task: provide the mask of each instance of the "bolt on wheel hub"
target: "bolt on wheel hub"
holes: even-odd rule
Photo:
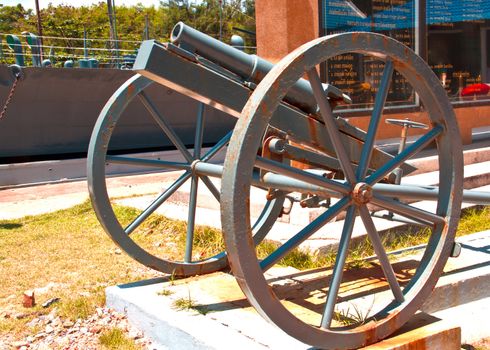
[[[365,183],[361,182],[360,182],[355,185],[355,186],[352,192],[352,197],[354,201],[358,204],[365,204],[369,202],[372,198],[373,194],[372,187]]]

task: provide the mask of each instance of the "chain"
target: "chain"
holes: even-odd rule
[[[16,73],[15,74],[15,79],[12,85],[12,87],[9,93],[4,106],[0,114],[0,120],[4,117],[7,111],[8,106],[14,94],[18,81],[20,80],[21,74],[20,72]]]

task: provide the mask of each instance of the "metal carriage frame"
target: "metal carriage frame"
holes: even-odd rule
[[[317,39],[300,47],[275,65],[230,47],[179,22],[172,32],[172,43],[144,42],[133,67],[138,74],[122,86],[107,103],[99,117],[90,142],[88,162],[89,186],[93,206],[105,230],[121,248],[138,261],[159,271],[184,276],[213,272],[226,267],[229,260],[233,274],[249,300],[259,313],[299,340],[320,348],[354,348],[375,342],[386,337],[404,324],[420,307],[434,287],[448,258],[453,252],[455,235],[462,200],[483,204],[490,203],[489,193],[462,190],[463,171],[461,142],[453,110],[441,85],[426,63],[407,47],[385,36],[371,33],[345,33]],[[330,276],[325,278],[325,295],[317,321],[304,320],[286,307],[287,303],[276,294],[265,273],[293,249],[339,215],[345,217],[335,262]],[[374,313],[364,320],[347,325],[335,324],[335,312],[342,300],[339,295],[356,216],[360,217],[377,258],[388,297]],[[350,98],[334,87],[321,82],[315,67],[329,58],[343,53],[356,53],[382,61],[384,68],[367,131],[359,130],[332,112],[338,104],[349,103]],[[154,81],[238,118],[235,130],[206,152],[202,152],[203,115],[201,107],[196,120],[195,144],[188,150],[143,90]],[[184,173],[127,226],[118,221],[107,193],[105,169],[106,162],[146,165],[180,170]],[[429,130],[394,157],[374,146],[392,76],[396,70],[411,84],[427,111]],[[142,102],[162,130],[184,157],[182,163],[159,160],[149,161],[107,154],[112,132],[128,103],[137,98]],[[156,256],[131,240],[131,233],[174,193],[188,179],[191,183],[185,251],[181,261]],[[371,216],[373,206],[428,228],[431,232],[425,250],[411,277],[401,283]],[[324,212],[261,261],[257,258],[255,247],[266,235],[282,211],[285,195],[299,193],[317,203],[329,201]],[[198,182],[203,183],[221,204],[222,222],[226,251],[197,261],[192,256]],[[432,142],[436,144],[440,174],[438,187],[400,184],[399,177],[414,170],[406,161]],[[251,187],[265,189],[264,209],[255,222],[250,216],[249,199]],[[413,200],[435,200],[437,209],[431,211],[411,205]],[[228,148],[224,165],[212,163],[212,158],[224,147]],[[221,178],[221,192],[211,180],[214,177]],[[296,166],[299,162],[308,165],[307,169]]]

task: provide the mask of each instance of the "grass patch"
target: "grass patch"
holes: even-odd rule
[[[331,266],[335,260],[335,254],[315,254],[295,248],[291,251],[282,259],[277,264],[284,266],[290,266],[302,270],[316,268],[320,267]],[[265,240],[257,246],[257,255],[259,259],[263,259],[269,255],[281,245],[279,243],[267,240]]]
[[[69,300],[65,302],[60,305],[59,314],[60,316],[74,321],[78,319],[84,319],[91,315],[97,306],[103,306],[104,302],[98,299],[101,297],[97,294],[93,297],[78,297],[74,299]]]
[[[0,334],[10,334],[17,333],[17,332],[25,327],[25,321],[22,319],[9,318],[5,319],[1,319],[0,322]]]
[[[400,229],[390,230],[382,236],[383,245],[388,252],[411,247],[427,243],[431,233],[431,230],[427,228],[420,228],[416,226],[406,226]],[[336,256],[336,250],[325,254],[314,254],[295,248],[277,263],[284,266],[290,266],[301,270],[333,266]],[[490,229],[490,206],[479,206],[463,210],[456,234],[457,238],[458,237]],[[370,265],[366,258],[373,256],[375,253],[371,244],[369,238],[365,237],[360,240],[352,242],[349,248],[349,254],[346,262],[349,268],[362,268]],[[281,245],[271,241],[265,240],[257,246],[257,256],[261,259],[265,258]]]
[[[99,341],[102,346],[107,349],[120,350],[136,350],[141,348],[135,344],[134,340],[128,338],[122,330],[118,328],[113,328],[103,332],[99,337]]]
[[[196,305],[194,301],[194,300],[189,297],[187,298],[179,298],[174,301],[173,304],[172,304],[175,309],[180,310],[188,310],[193,309]]]
[[[173,294],[174,292],[170,290],[166,289],[162,289],[161,291],[157,292],[157,295],[162,296],[169,296]]]
[[[114,244],[103,231],[93,212],[89,201],[72,208],[38,216],[30,216],[14,220],[0,220],[0,310],[10,310],[14,313],[26,313],[27,317],[20,319],[11,318],[0,320],[0,337],[5,334],[12,334],[19,338],[30,331],[26,325],[33,317],[48,313],[56,306],[61,317],[74,320],[92,315],[96,307],[105,304],[104,291],[106,286],[125,283],[155,276],[155,272],[144,267],[125,254],[115,255]],[[185,243],[186,225],[184,221],[171,220],[162,216],[154,215],[142,225],[132,236],[141,246],[165,254],[169,259],[182,257]],[[291,266],[302,270],[332,266],[335,260],[335,253],[317,255],[295,249],[280,261],[281,265]],[[221,231],[208,227],[202,226],[196,228],[194,253],[206,257],[221,252],[224,248]],[[478,207],[464,211],[457,232],[457,236],[490,229],[490,207]],[[427,242],[428,230],[408,229],[404,233],[394,232],[386,234],[384,243],[387,250],[394,250]],[[364,259],[374,254],[369,241],[361,241],[351,247],[348,263],[352,267],[361,267],[366,263]],[[35,294],[38,305],[50,298],[60,298],[60,302],[43,310],[39,305],[32,309],[24,309],[21,305],[23,291],[41,289]],[[116,214],[124,224],[132,221],[139,211],[131,208],[115,206]],[[194,309],[201,313],[207,313],[189,297],[175,302],[175,307],[181,309]],[[259,258],[265,257],[279,246],[275,242],[265,241],[256,248]],[[161,291],[162,295],[168,295],[169,291]]]
[[[477,206],[463,211],[458,227],[457,236],[462,236],[490,229],[490,206]]]
[[[364,311],[358,306],[354,304],[351,304],[344,308],[334,311],[334,319],[339,323],[345,326],[357,325],[361,325],[365,323],[371,311],[371,308],[365,311]]]
[[[182,220],[176,220],[167,218],[161,215],[154,214],[147,219],[138,229],[133,232],[131,236],[135,242],[149,252],[155,255],[160,255],[164,254],[167,259],[181,262],[184,258],[187,230],[187,223]],[[195,227],[193,243],[193,259],[198,260],[210,257],[222,252],[225,248],[221,230],[207,226],[199,225]],[[117,214],[120,221],[124,224],[130,223],[140,213],[137,209],[115,206],[118,210]]]
[[[20,219],[0,221],[0,250],[2,258],[0,264],[0,310],[9,310],[13,313],[25,313],[29,315],[21,320],[7,319],[0,321],[0,337],[5,334],[11,334],[19,338],[26,335],[29,330],[25,325],[37,315],[48,314],[54,307],[58,307],[58,314],[64,318],[75,320],[79,318],[85,318],[94,312],[96,307],[105,305],[104,288],[110,285],[125,283],[156,276],[155,272],[143,267],[124,254],[114,255],[114,244],[104,232],[96,218],[89,201],[72,208],[38,216],[28,216]],[[36,290],[36,300],[38,306],[32,309],[26,309],[21,306],[23,292],[27,290]],[[39,305],[51,298],[60,298],[60,302],[44,309]],[[122,216],[131,214],[131,210],[126,208],[117,208],[118,214]]]
[[[210,311],[207,306],[203,305],[198,305],[191,297],[189,291],[189,294],[187,298],[179,298],[175,300],[172,304],[173,308],[174,308],[181,311],[188,310],[186,311],[193,310],[197,312],[202,315],[205,315]]]

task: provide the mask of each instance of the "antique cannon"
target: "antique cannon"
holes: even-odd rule
[[[138,73],[117,91],[102,110],[91,139],[88,160],[89,187],[93,206],[105,230],[118,245],[136,260],[159,271],[185,276],[211,272],[226,267],[228,258],[233,273],[248,299],[259,313],[299,340],[321,348],[354,348],[378,341],[402,326],[421,306],[432,290],[454,246],[455,233],[462,200],[484,204],[490,203],[489,193],[462,191],[463,169],[461,144],[453,110],[439,81],[424,61],[403,44],[382,35],[370,33],[346,33],[319,38],[300,47],[275,65],[232,48],[180,23],[173,30],[171,43],[143,42],[133,69]],[[144,91],[154,81],[238,118],[236,128],[202,155],[203,120],[201,108],[196,119],[194,144],[185,146]],[[321,82],[316,67],[324,61],[342,54],[359,54],[362,60],[378,62],[382,67],[382,74],[372,108],[368,129],[363,131],[351,125],[342,116],[341,105],[351,103],[350,98],[334,87]],[[107,162],[144,165],[183,171],[181,175],[140,213],[130,219],[118,217],[107,192],[108,176],[104,169]],[[182,155],[183,161],[150,160],[108,153],[111,135],[128,103],[136,97],[143,103],[156,122]],[[394,157],[375,147],[376,136],[394,74],[401,76],[411,85],[426,114],[429,129]],[[180,258],[157,256],[153,248],[140,246],[132,239],[132,233],[187,180],[191,182],[185,250]],[[337,235],[340,239],[333,268],[320,271],[306,281],[302,273],[276,272],[271,275],[267,272],[293,249],[334,220],[342,220]],[[222,226],[227,252],[196,260],[192,254],[198,179],[202,181],[221,205]],[[383,210],[426,228],[427,240],[419,259],[397,260],[381,237],[371,214]],[[262,260],[257,257],[256,246],[266,235],[282,211],[285,198],[313,199],[321,213]],[[440,174],[436,186],[408,185],[398,179],[416,169],[406,162],[430,144],[435,144]],[[364,226],[374,253],[363,273],[346,262],[357,216],[357,225]],[[252,191],[263,191],[264,206],[260,215],[251,215],[250,196]],[[227,146],[225,165],[210,162],[214,156]],[[418,207],[414,201],[430,199],[436,203],[433,208]],[[221,178],[221,192],[210,178]],[[357,317],[353,317],[351,307],[356,310]]]

